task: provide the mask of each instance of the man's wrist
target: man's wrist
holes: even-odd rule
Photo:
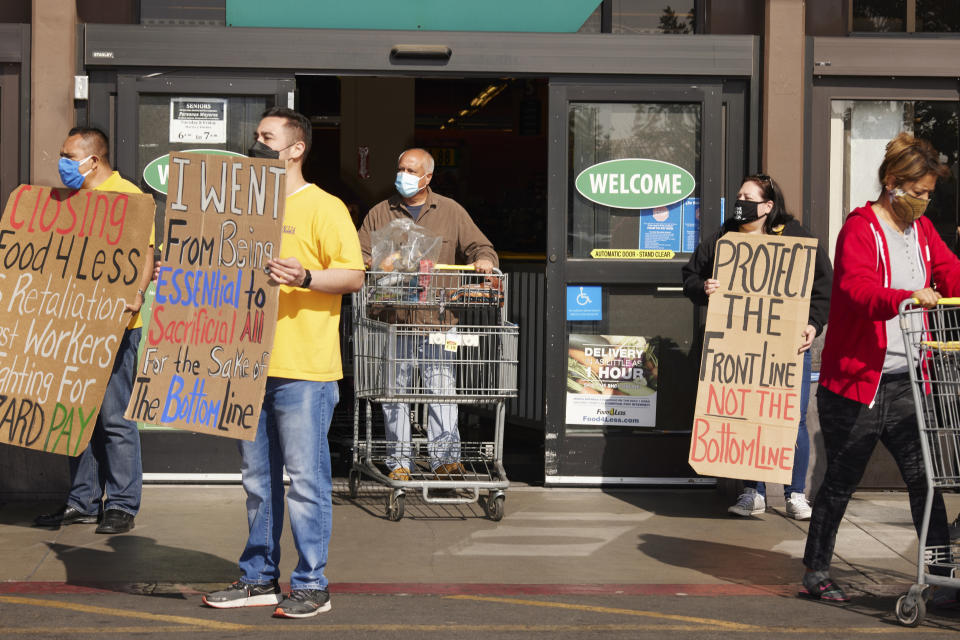
[[[306,268],[304,277],[302,281],[298,286],[300,288],[309,289],[310,285],[312,281],[312,272]]]

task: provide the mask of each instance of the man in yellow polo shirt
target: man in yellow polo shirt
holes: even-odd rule
[[[280,286],[278,318],[258,430],[254,442],[240,441],[243,486],[247,494],[248,540],[239,562],[241,578],[225,589],[203,596],[204,603],[214,608],[231,608],[277,604],[273,614],[278,617],[306,618],[331,609],[324,570],[331,533],[332,499],[331,470],[327,436],[334,408],[339,398],[338,381],[342,376],[339,335],[339,316],[342,295],[359,290],[363,283],[364,269],[358,237],[346,207],[339,199],[306,182],[302,174],[303,162],[311,147],[312,127],[308,119],[293,110],[276,106],[263,113],[249,156],[284,159],[286,170],[286,202],[280,253],[267,264],[272,280]],[[279,564],[284,505],[283,469],[291,477],[287,505],[299,561],[290,576],[291,593],[280,602]]]
[[[136,423],[123,417],[132,389],[142,324],[139,313],[145,290],[152,278],[154,233],[152,228],[148,247],[143,248],[144,257],[136,297],[125,305],[132,316],[119,346],[90,444],[80,456],[70,458],[71,488],[65,504],[56,512],[39,516],[35,520],[35,525],[52,527],[82,523],[100,523],[95,532],[105,534],[123,533],[132,529],[141,502],[142,474],[140,438]],[[71,130],[61,148],[59,166],[61,180],[69,188],[132,193],[142,193],[134,184],[124,179],[109,164],[109,140],[100,129],[79,127]]]

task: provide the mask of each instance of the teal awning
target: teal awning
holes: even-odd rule
[[[226,0],[226,24],[235,27],[263,27],[386,30],[543,32],[576,33],[602,0],[406,0],[354,0],[350,2],[327,0]]]

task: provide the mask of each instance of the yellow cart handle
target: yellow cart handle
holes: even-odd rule
[[[472,265],[465,265],[443,264],[435,264],[432,269],[439,270],[454,270],[475,271],[475,267]]]
[[[941,297],[937,302],[938,305],[949,306],[960,306],[960,297]],[[911,298],[912,304],[919,304],[919,300],[916,298]]]

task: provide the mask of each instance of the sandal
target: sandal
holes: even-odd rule
[[[831,602],[849,602],[849,598],[838,585],[828,578],[820,581],[811,589],[804,585],[799,591],[799,595],[813,599]]]

